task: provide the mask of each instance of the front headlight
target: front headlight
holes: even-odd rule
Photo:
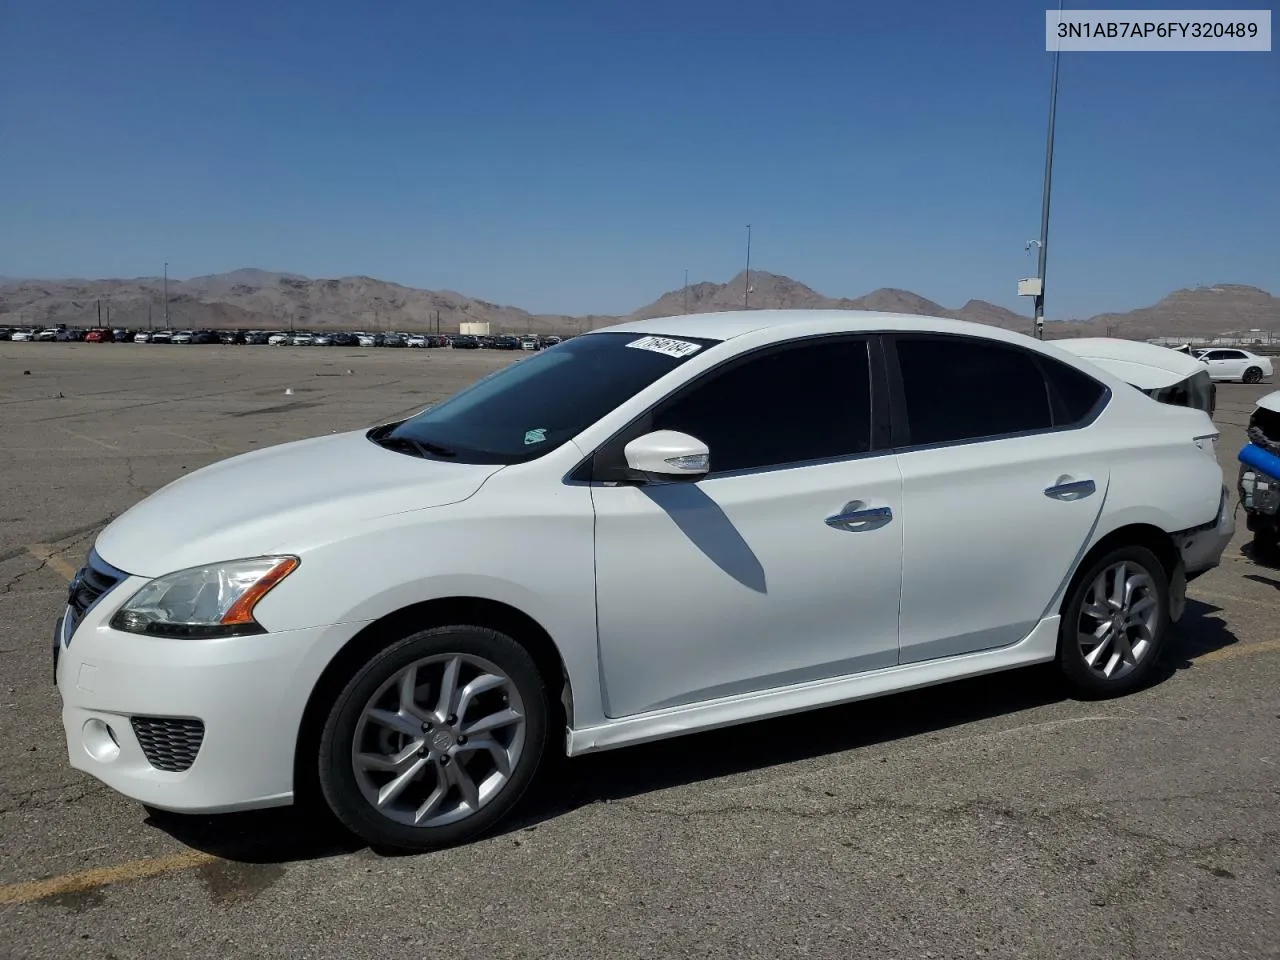
[[[127,601],[110,621],[113,629],[146,635],[179,638],[205,638],[238,636],[267,632],[253,617],[254,607],[272,588],[297,568],[300,559],[291,555],[247,559],[183,570],[157,578],[144,586]]]

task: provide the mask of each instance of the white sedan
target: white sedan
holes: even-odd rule
[[[459,842],[491,827],[515,805],[548,752],[578,755],[1029,665],[1056,662],[1069,689],[1087,698],[1121,695],[1145,685],[1183,607],[1185,581],[1216,565],[1235,525],[1212,442],[1217,432],[1204,410],[1163,404],[1048,342],[965,322],[854,311],[758,311],[646,320],[588,332],[503,369],[442,403],[391,424],[253,451],[192,473],[138,503],[99,534],[55,631],[54,660],[70,763],[138,801],[168,810],[208,813],[280,805],[317,796],[373,845],[422,850]]]
[[[1273,365],[1271,359],[1240,349],[1215,348],[1197,351],[1196,358],[1207,367],[1213,380],[1238,381],[1251,384],[1260,382],[1263,378],[1273,376]]]

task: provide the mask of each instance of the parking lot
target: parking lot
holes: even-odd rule
[[[102,526],[150,491],[207,463],[262,446],[371,424],[419,409],[520,355],[484,351],[142,346],[1,343],[0,350],[0,957],[356,958],[443,955],[453,958],[634,957],[1171,958],[1280,957],[1280,571],[1251,561],[1243,518],[1220,567],[1190,584],[1188,612],[1165,655],[1160,682],[1131,697],[1097,704],[1063,699],[1048,669],[1022,671],[571,761],[541,783],[505,831],[459,849],[413,857],[376,856],[325,823],[282,810],[206,819],[151,813],[67,766],[48,646],[69,579]],[[1276,385],[1218,387],[1219,454],[1231,484],[1252,401]]]

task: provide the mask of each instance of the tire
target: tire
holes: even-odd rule
[[[1256,367],[1249,367],[1245,372],[1242,378],[1242,382],[1248,384],[1255,384],[1261,382],[1263,375],[1261,369]]]
[[[1059,668],[1075,694],[1085,699],[1102,699],[1125,695],[1144,685],[1154,670],[1170,628],[1168,579],[1158,558],[1148,549],[1138,546],[1126,546],[1110,550],[1091,564],[1073,583],[1060,628],[1058,659]],[[1114,594],[1115,574],[1122,564],[1125,582],[1132,590],[1128,612],[1137,617],[1140,626],[1127,628],[1123,635],[1105,634],[1103,641],[1086,649],[1080,638],[1082,634],[1095,635],[1107,621],[1094,616],[1090,610],[1113,615],[1117,612],[1105,597],[1096,597],[1096,587],[1105,586],[1107,594]],[[1093,664],[1089,662],[1098,646],[1101,650]],[[1133,659],[1122,656],[1127,645]],[[1152,607],[1140,602],[1147,598],[1155,602]],[[1111,667],[1109,677],[1102,672]]]
[[[533,779],[546,747],[550,697],[531,655],[511,637],[492,630],[467,626],[448,626],[417,632],[376,653],[350,680],[333,705],[320,737],[318,773],[322,793],[337,819],[374,848],[420,852],[452,846],[474,838],[497,824],[518,802]],[[452,664],[456,667],[451,703],[457,715],[451,718],[439,695]],[[472,729],[481,718],[494,724],[482,731]],[[405,689],[412,689],[412,709],[405,710]],[[414,682],[403,682],[412,671]]]
[[[1261,524],[1254,529],[1251,545],[1252,558],[1257,562],[1270,566],[1280,566],[1280,529],[1270,524]]]

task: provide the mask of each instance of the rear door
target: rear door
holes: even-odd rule
[[[1087,545],[1107,494],[1109,464],[1088,427],[1110,396],[1108,388],[1070,366],[1025,349],[986,338],[944,335],[900,335],[890,338],[890,386],[894,393],[895,439],[903,482],[903,575],[900,626],[901,662],[908,663],[1001,647],[1022,640],[1044,616]]]

